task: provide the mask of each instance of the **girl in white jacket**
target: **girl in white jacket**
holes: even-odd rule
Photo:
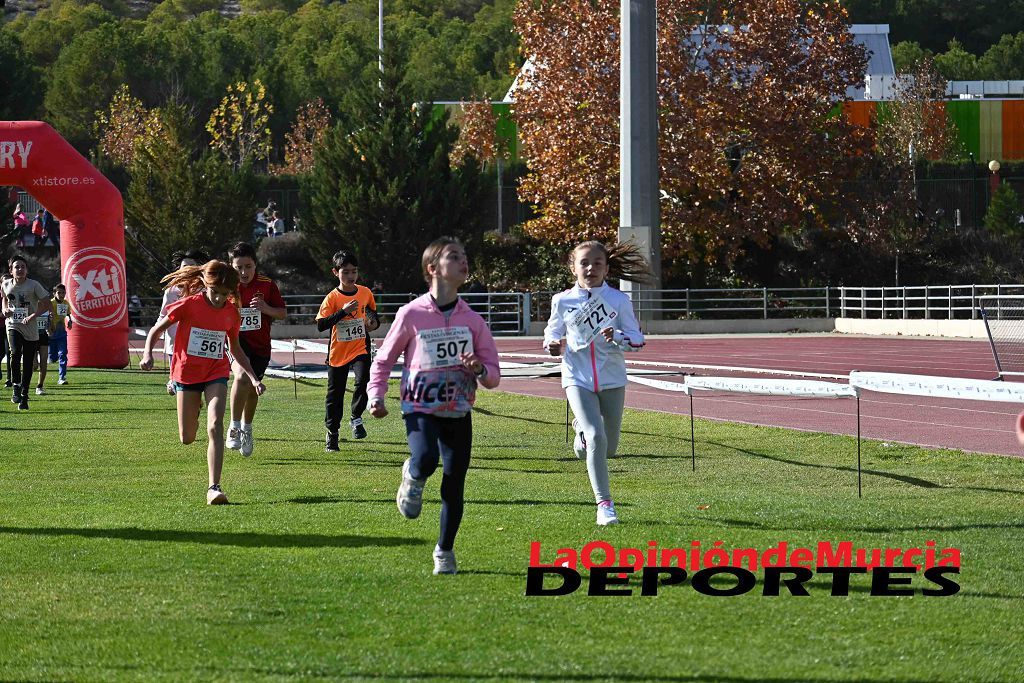
[[[578,244],[571,254],[570,268],[577,281],[575,287],[553,296],[551,313],[544,335],[544,346],[552,356],[562,355],[562,384],[575,417],[574,424],[576,434],[574,448],[578,457],[586,458],[588,473],[597,504],[597,525],[617,524],[618,518],[610,491],[607,458],[614,457],[619,441],[625,394],[626,372],[624,352],[641,350],[645,343],[629,297],[604,283],[608,277],[639,282],[647,279],[650,270],[636,246],[630,242],[609,248],[596,240]]]

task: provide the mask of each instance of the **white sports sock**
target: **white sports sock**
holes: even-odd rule
[[[229,428],[232,429],[240,429],[241,427],[240,422],[235,420],[231,420]]]
[[[244,431],[248,431],[252,429],[252,423],[246,422],[243,417],[243,419],[241,422],[240,428]]]

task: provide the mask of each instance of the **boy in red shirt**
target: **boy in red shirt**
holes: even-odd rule
[[[346,251],[339,251],[332,258],[332,273],[339,278],[339,287],[328,293],[321,306],[316,320],[319,331],[331,330],[328,363],[328,383],[326,399],[326,452],[339,451],[338,432],[344,408],[344,397],[349,369],[353,371],[355,383],[352,400],[350,425],[354,439],[366,438],[362,415],[367,405],[367,387],[371,360],[368,332],[378,329],[380,323],[373,295],[368,288],[355,284],[358,277],[358,265],[355,255]]]
[[[227,393],[227,381],[231,368],[225,352],[229,349],[236,362],[252,383],[257,394],[263,394],[266,389],[256,376],[238,341],[240,321],[237,303],[240,299],[237,273],[229,264],[219,261],[210,261],[202,266],[185,266],[162,279],[168,288],[179,286],[183,297],[169,306],[164,317],[148,333],[140,367],[145,371],[153,368],[152,348],[157,338],[171,325],[177,323],[174,350],[171,362],[171,377],[175,387],[180,441],[186,445],[195,441],[203,396],[207,404],[207,425],[209,441],[207,452],[209,483],[206,502],[210,505],[225,504],[229,501],[220,486],[224,450],[223,423]]]
[[[241,324],[239,337],[240,345],[251,364],[257,379],[262,380],[271,359],[271,326],[274,320],[281,320],[287,315],[286,305],[275,282],[268,277],[258,274],[255,249],[249,243],[239,242],[228,251],[229,261],[239,276],[239,283]],[[231,420],[225,447],[240,451],[243,456],[248,457],[252,454],[254,446],[252,425],[259,398],[250,381],[237,369],[235,375],[236,379],[231,390]]]

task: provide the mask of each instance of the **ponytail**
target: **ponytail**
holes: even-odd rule
[[[207,287],[223,287],[230,289],[235,308],[239,307],[239,303],[241,298],[239,290],[239,277],[233,267],[226,263],[218,260],[211,260],[202,265],[185,266],[173,272],[162,278],[161,283],[165,285],[166,290],[177,286],[181,291],[183,296],[192,296]]]
[[[625,280],[636,283],[646,283],[651,281],[652,273],[646,260],[636,243],[631,241],[619,243],[609,247],[599,241],[586,241],[577,245],[570,254],[570,263],[575,257],[576,252],[582,249],[590,249],[595,248],[601,250],[605,255],[608,267],[608,272],[606,279],[614,279]]]

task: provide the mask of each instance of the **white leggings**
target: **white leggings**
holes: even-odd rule
[[[612,500],[610,489],[607,458],[614,457],[619,443],[625,396],[625,387],[606,389],[596,393],[578,386],[570,386],[565,388],[567,398],[586,440],[588,473],[596,501]]]

